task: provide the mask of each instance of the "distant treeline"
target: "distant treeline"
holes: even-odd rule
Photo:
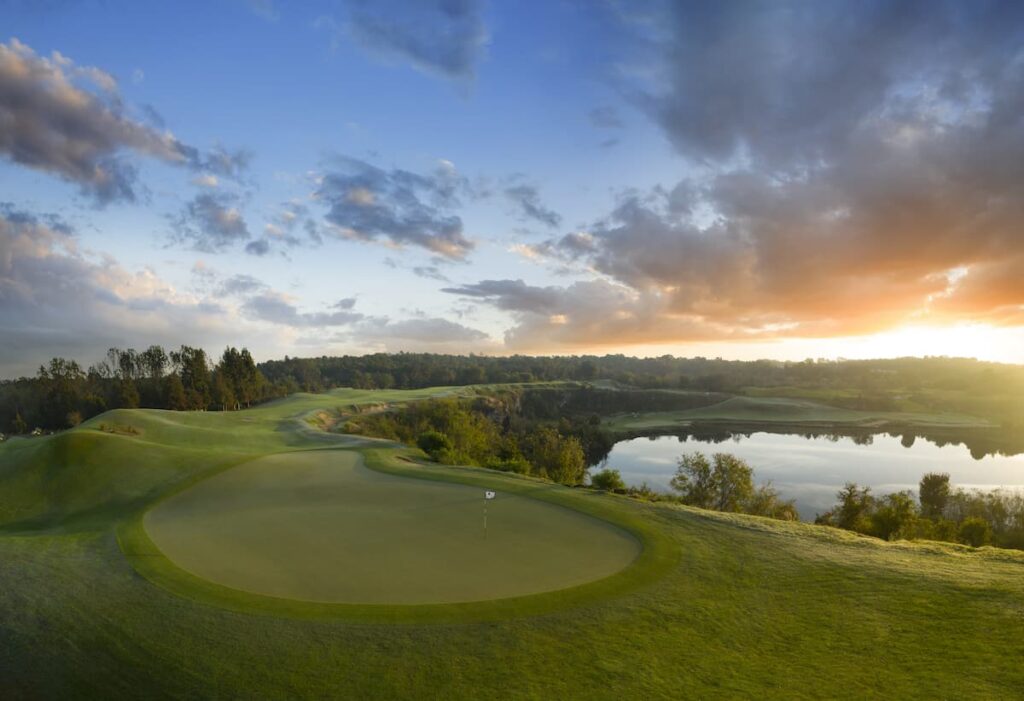
[[[214,363],[202,349],[183,346],[177,350],[165,351],[161,346],[152,346],[144,351],[111,348],[104,359],[84,369],[75,361],[57,358],[40,367],[36,377],[0,383],[0,429],[19,434],[39,428],[49,430],[71,427],[109,409],[145,407],[178,410],[232,410],[290,392],[290,387],[272,385],[260,372],[248,350],[228,347]]]
[[[258,365],[269,381],[312,392],[342,386],[361,388],[417,388],[433,386],[606,379],[624,386],[648,389],[686,389],[718,393],[760,395],[804,398],[843,408],[876,411],[960,412],[986,418],[1003,425],[1024,427],[1024,367],[944,357],[853,361],[731,361],[718,358],[632,357],[623,355],[534,357],[530,356],[498,357],[401,353],[317,358],[287,358]]]
[[[1006,426],[1024,426],[1024,368],[964,359],[935,358],[858,361],[748,362],[706,358],[636,358],[623,355],[535,357],[527,356],[491,357],[407,353],[313,358],[288,358],[256,364],[246,350],[227,349],[219,359],[212,359],[201,349],[186,346],[170,351],[153,345],[144,351],[112,349],[105,358],[85,369],[73,360],[57,358],[42,366],[35,377],[0,382],[0,431],[21,432],[35,428],[61,429],[108,409],[123,407],[218,410],[235,408],[300,391],[317,392],[337,387],[409,389],[436,386],[606,379],[623,386],[645,389],[685,389],[718,394],[759,394],[809,398],[840,407],[874,410],[958,411],[985,417]],[[648,402],[661,400],[648,394],[644,405],[619,411],[656,410]],[[629,402],[629,397],[621,394],[616,399]]]

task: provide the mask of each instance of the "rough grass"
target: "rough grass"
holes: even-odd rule
[[[232,415],[128,412],[116,422],[140,427],[139,437],[108,435],[48,448],[59,436],[0,445],[0,503],[6,528],[0,537],[0,698],[553,698],[979,698],[1016,698],[1023,687],[1024,557],[1015,553],[932,544],[887,544],[828,529],[724,515],[562,488],[480,470],[423,467],[393,458],[397,451],[379,444],[360,448],[375,469],[530,493],[531,497],[600,512],[643,534],[647,562],[623,570],[618,586],[597,584],[588,596],[550,594],[539,605],[533,597],[449,609],[449,618],[401,616],[392,625],[307,609],[285,612],[241,599],[178,589],[144,547],[126,559],[116,534],[132,536],[147,505],[250,456],[346,441],[342,437],[311,438],[301,425],[302,413],[334,405],[339,396],[304,397]],[[339,401],[404,401],[400,393],[365,393]],[[88,425],[64,436],[89,433]]]

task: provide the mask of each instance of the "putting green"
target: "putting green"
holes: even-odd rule
[[[215,583],[253,593],[305,601],[363,604],[423,604],[479,601],[527,595],[571,587],[608,576],[628,566],[641,551],[635,537],[609,523],[572,510],[525,497],[500,493],[487,504],[487,534],[483,529],[483,490],[462,485],[392,476],[367,469],[356,451],[322,450],[268,456],[228,470],[158,504],[145,515],[144,526],[152,541],[178,567]]]

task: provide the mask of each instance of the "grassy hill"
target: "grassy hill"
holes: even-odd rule
[[[825,528],[646,503],[477,469],[418,465],[408,448],[323,433],[305,420],[311,412],[435,396],[452,390],[443,388],[413,392],[337,391],[322,395],[299,395],[255,409],[230,414],[111,411],[67,433],[0,444],[0,698],[309,698],[395,698],[1014,698],[1023,686],[1024,553],[934,544],[884,543]],[[140,524],[151,509],[241,465],[272,455],[287,466],[290,452],[314,449],[358,451],[372,469],[406,480],[489,488],[605,521],[637,535],[645,550],[635,564],[605,579],[548,594],[429,607],[321,605],[248,594],[189,576],[155,549]],[[558,529],[537,536],[558,541]]]

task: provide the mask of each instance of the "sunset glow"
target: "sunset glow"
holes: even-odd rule
[[[9,13],[0,47],[0,177],[5,186],[0,221],[0,376],[34,371],[40,356],[98,357],[109,347],[184,342],[208,348],[244,344],[259,358],[394,351],[561,354],[600,353],[790,359],[952,355],[1024,363],[1024,221],[1020,38],[996,5],[913,18],[914,32],[889,32],[885,4],[839,10],[811,3],[744,13],[678,2],[627,6],[540,2],[523,23],[515,4],[466,2],[447,13],[429,4],[406,10],[314,3],[295,6],[217,2],[197,28],[169,8],[122,7],[116,23],[77,5]],[[155,23],[164,28],[158,37],[140,30]]]

